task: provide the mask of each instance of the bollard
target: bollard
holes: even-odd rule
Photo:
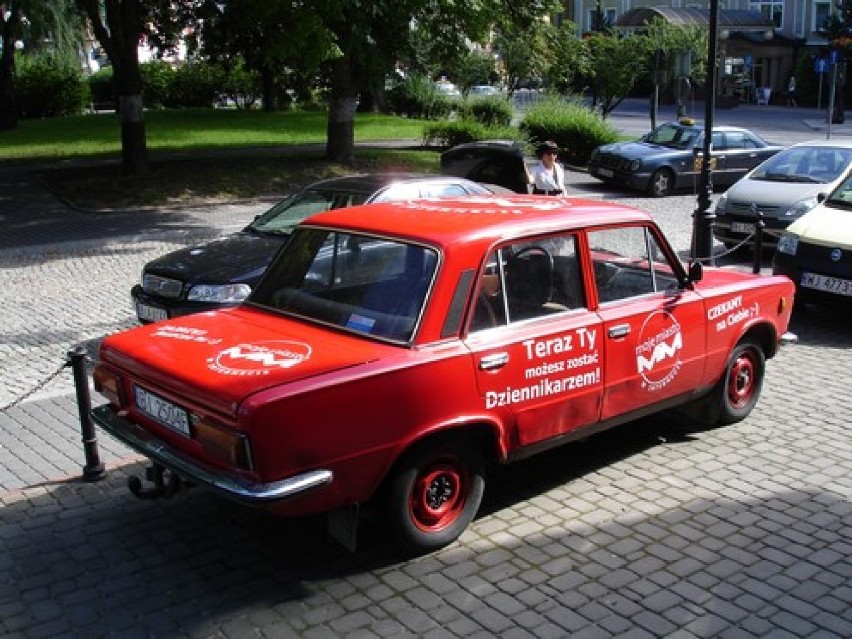
[[[753,273],[756,274],[760,273],[761,269],[762,255],[762,242],[763,232],[765,228],[765,223],[763,218],[763,214],[759,209],[756,211],[755,232],[754,254],[753,265]]]
[[[68,352],[69,362],[73,373],[82,433],[82,439],[86,463],[83,472],[83,479],[87,481],[95,481],[104,477],[104,466],[99,459],[96,435],[90,414],[91,404],[88,382],[85,368],[86,350],[84,346],[78,346]]]

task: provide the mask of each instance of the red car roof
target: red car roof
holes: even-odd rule
[[[400,236],[437,245],[476,242],[491,242],[506,238],[614,223],[647,221],[653,219],[650,214],[627,206],[596,200],[517,195],[513,196],[474,196],[389,202],[328,211],[313,216],[304,221],[304,225],[343,228],[374,234]]]

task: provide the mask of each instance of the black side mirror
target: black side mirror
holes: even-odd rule
[[[703,267],[702,262],[691,262],[688,267],[688,279],[690,283],[694,283],[700,281],[703,277]]]
[[[828,193],[824,192],[820,192],[817,196],[817,203],[821,203],[827,199],[828,195]]]

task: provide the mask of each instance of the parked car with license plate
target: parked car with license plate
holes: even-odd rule
[[[472,194],[487,194],[495,190],[460,177],[394,173],[338,177],[316,182],[278,203],[239,232],[205,244],[176,250],[149,262],[144,266],[140,283],[131,288],[131,296],[138,319],[144,323],[237,304],[246,298],[258,281],[275,254],[287,240],[291,231],[302,219],[316,212],[378,201]]]
[[[299,225],[245,302],[237,307],[185,316],[110,335],[102,341],[93,375],[96,390],[109,400],[91,412],[95,424],[151,460],[155,488],[147,492],[139,479],[131,487],[136,494],[172,494],[184,479],[237,501],[289,516],[328,511],[335,522],[348,521],[347,538],[353,538],[358,519],[338,515],[366,505],[377,510],[384,526],[410,551],[427,552],[454,542],[479,510],[489,464],[511,462],[663,409],[682,405],[716,424],[745,419],[759,399],[766,365],[786,336],[795,289],[787,277],[761,276],[693,264],[685,269],[649,214],[613,203],[566,198],[516,195],[388,202],[316,214]]]
[[[784,229],[791,223],[816,206],[820,199],[835,189],[852,166],[852,142],[845,140],[822,140],[796,144],[774,155],[738,181],[720,197],[715,208],[714,236],[730,248],[745,244],[754,244],[755,223],[760,219],[764,225],[763,246],[775,246]]]
[[[679,121],[662,124],[637,141],[612,143],[598,147],[592,152],[588,166],[589,174],[605,182],[646,192],[655,197],[670,195],[675,189],[696,188],[701,164],[697,159],[704,146],[704,125],[687,118]],[[771,144],[755,133],[743,128],[730,126],[713,127],[711,163],[713,187],[731,185],[756,166],[782,149],[781,145]]]
[[[796,283],[797,299],[803,302],[832,303],[849,303],[852,299],[852,173],[847,173],[844,179],[825,200],[790,225],[779,239],[773,259],[773,272],[788,276]]]

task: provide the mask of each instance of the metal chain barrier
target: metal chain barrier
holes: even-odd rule
[[[20,404],[33,395],[44,388],[61,374],[64,369],[70,366],[70,361],[66,360],[53,372],[35,386],[5,406],[0,407],[0,412],[4,412]]]

